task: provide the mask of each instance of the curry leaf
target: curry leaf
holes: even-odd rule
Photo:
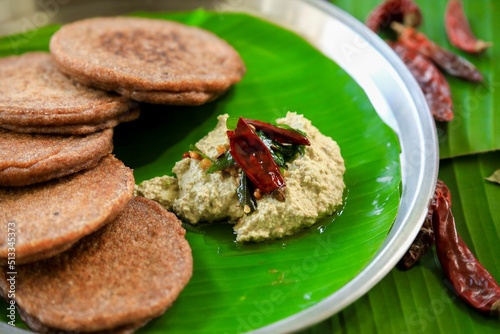
[[[285,129],[294,131],[300,134],[305,137],[307,137],[307,134],[305,132],[292,127],[287,124],[276,124],[277,127]]]
[[[273,148],[273,144],[274,142],[270,139],[263,133],[261,131],[257,131],[258,136],[259,136],[262,141],[266,146],[270,152],[273,158],[277,165],[284,168],[286,163],[285,158],[280,152],[276,152]]]
[[[248,214],[256,210],[257,204],[254,195],[253,197],[253,192],[252,185],[246,174],[242,171],[240,174],[239,185],[238,183],[237,192],[238,200],[240,204],[244,209],[244,212]]]
[[[212,159],[212,165],[207,169],[207,173],[213,173],[215,172],[224,170],[231,167],[235,165],[236,163],[233,157],[230,153],[230,151],[226,151],[226,152],[213,161]]]
[[[209,159],[213,164],[214,162],[214,160],[208,156],[203,152],[195,145],[190,143],[189,150],[198,154],[203,158],[205,159]]]
[[[273,158],[279,167],[286,169],[288,168],[287,163],[295,159],[299,154],[303,156],[305,147],[304,145],[284,144],[274,141],[269,138],[261,131],[256,132],[269,150]]]

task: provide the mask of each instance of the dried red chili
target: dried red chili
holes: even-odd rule
[[[445,122],[450,121],[454,118],[453,109],[453,103],[451,97],[451,91],[448,83],[443,75],[439,70],[432,62],[422,55],[415,51],[398,42],[388,42],[393,49],[404,62],[419,84],[424,94],[430,109],[435,120]]]
[[[445,25],[447,34],[451,44],[464,51],[471,53],[480,53],[492,45],[492,43],[477,39],[472,32],[461,1],[457,0],[449,0],[445,12]]]
[[[395,21],[402,22],[407,26],[417,27],[421,24],[422,18],[421,10],[413,0],[387,0],[371,11],[366,20],[365,23],[369,28],[375,32],[378,32],[380,28],[389,27],[390,23]]]
[[[269,150],[259,137],[243,118],[239,118],[236,129],[227,131],[230,145],[230,153],[234,159],[245,173],[255,187],[259,189],[261,193],[266,194],[272,193],[278,200],[284,200],[284,196],[285,182],[278,166],[274,160]]]
[[[269,139],[276,141],[280,143],[285,144],[305,145],[309,146],[310,142],[308,138],[299,132],[293,129],[280,128],[271,124],[256,120],[247,119],[243,119],[249,124],[253,126],[258,130],[262,131]]]
[[[436,207],[436,203],[438,195],[443,195],[451,206],[451,196],[449,191],[443,181],[437,180],[436,188],[433,197],[430,201],[427,214],[422,226],[417,236],[408,250],[398,264],[401,269],[407,270],[413,267],[433,245],[435,240],[432,222],[433,213]]]
[[[498,284],[489,272],[478,261],[459,235],[456,229],[454,217],[451,211],[450,205],[443,194],[438,196],[433,216],[433,226],[435,235],[436,251],[445,276],[448,278],[459,297],[476,309],[487,314],[500,315],[500,288]]]
[[[416,51],[429,58],[439,67],[451,75],[475,82],[479,82],[483,80],[483,76],[472,63],[450,51],[443,48],[432,41],[422,33],[410,27],[406,27],[394,21],[391,26],[399,35],[398,41],[414,51]]]

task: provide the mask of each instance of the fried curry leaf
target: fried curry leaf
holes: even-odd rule
[[[257,206],[256,200],[253,195],[253,189],[251,189],[252,184],[244,172],[242,170],[240,177],[239,183],[237,189],[237,194],[240,205],[244,208],[245,213],[250,213],[256,210]]]
[[[189,147],[189,150],[197,153],[203,158],[210,160],[212,164],[206,171],[208,174],[223,170],[228,168],[236,164],[232,156],[228,151],[223,154],[216,159],[215,160],[211,158],[202,151],[195,145],[191,144]]]
[[[269,150],[275,161],[278,165],[280,167],[287,169],[287,163],[296,158],[297,154],[304,155],[305,145],[282,144],[277,142],[270,139],[261,131],[256,132]]]
[[[272,156],[276,163],[279,167],[284,167],[285,165],[285,159],[279,152],[277,153],[272,149],[274,142],[266,136],[265,135],[265,134],[260,131],[256,132],[260,138],[269,150]]]
[[[276,124],[275,126],[280,128],[294,131],[300,134],[305,137],[307,137],[307,134],[305,132],[292,127],[286,124]]]
[[[283,144],[270,139],[261,131],[255,131],[269,150],[273,158],[279,167],[287,170],[287,163],[297,157],[297,154],[304,155],[305,145]],[[190,151],[198,153],[202,157],[211,161],[212,165],[205,171],[210,174],[215,172],[224,170],[235,165],[236,163],[229,151],[227,151],[216,159],[211,158],[203,152],[195,145],[191,144],[189,148]],[[304,131],[297,130],[285,124],[278,124],[279,127],[296,131],[302,135],[307,136]],[[232,120],[238,120],[239,118],[233,117],[228,119],[226,125],[229,128],[232,124]]]
[[[225,153],[219,156],[216,160],[212,160],[212,165],[207,169],[207,173],[215,173],[213,172],[224,170],[231,167],[235,165],[236,163],[233,157],[228,150]]]
[[[198,153],[202,158],[209,159],[214,165],[215,161],[213,159],[208,156],[203,152],[195,145],[191,144],[189,147],[189,150],[193,152]]]

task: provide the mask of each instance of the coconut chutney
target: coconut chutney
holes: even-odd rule
[[[182,219],[192,224],[225,220],[231,223],[236,234],[236,241],[259,241],[284,237],[311,226],[320,218],[333,214],[342,204],[345,185],[343,178],[345,167],[339,146],[332,138],[324,135],[303,116],[289,111],[286,116],[277,120],[276,124],[284,124],[306,133],[311,145],[305,147],[304,153],[287,164],[287,169],[284,174],[286,183],[285,201],[280,201],[270,195],[263,195],[257,202],[256,210],[247,214],[238,201],[237,190],[239,177],[220,171],[208,174],[202,166],[200,159],[184,158],[176,163],[172,171],[176,177],[164,176],[145,181],[137,186],[137,194],[153,199],[172,211]],[[217,126],[195,145],[208,156],[214,158],[220,154],[216,148],[228,145],[226,121],[229,115],[220,115]]]

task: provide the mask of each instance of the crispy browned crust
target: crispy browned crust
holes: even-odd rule
[[[233,47],[215,35],[205,30],[170,21],[128,17],[102,17],[78,21],[64,26],[53,35],[50,44],[51,53],[61,70],[83,84],[111,91],[116,91],[128,97],[142,101],[155,103],[198,104],[211,100],[225,91],[233,84],[240,81],[246,70],[244,63]],[[172,98],[175,93],[189,94],[185,101],[182,94]],[[194,94],[198,96],[194,99],[189,97]]]
[[[89,88],[76,83],[58,70],[50,55],[44,52],[31,52],[18,56],[11,56],[0,59],[0,77],[9,79],[0,81],[0,124],[34,127],[49,126],[56,126],[72,124],[98,124],[117,117],[133,108],[138,106],[129,100],[120,96]]]
[[[85,333],[98,334],[132,334],[138,329],[144,326],[148,322],[143,322],[136,324],[129,324],[117,327],[112,329],[89,332],[73,331],[65,331],[52,328],[48,327],[43,324],[36,318],[26,313],[23,309],[18,308],[18,312],[21,318],[31,330],[37,333],[44,334],[81,334]]]
[[[164,313],[172,304],[191,278],[193,265],[191,250],[185,236],[185,232],[176,216],[164,209],[157,203],[142,197],[135,197],[115,220],[96,232],[82,239],[69,250],[55,257],[31,264],[17,267],[16,288],[16,302],[28,324],[37,330],[42,331],[46,329],[62,333],[107,331],[114,333],[113,328],[125,328],[142,324]],[[5,273],[2,269],[0,276],[0,288],[5,291],[7,287]]]
[[[84,236],[93,232],[116,217],[133,195],[134,183],[133,171],[111,155],[107,155],[96,167],[69,176],[26,187],[0,187],[0,262],[6,263],[9,248],[7,235],[9,222],[13,222],[16,236],[16,263],[21,264],[34,259],[38,260],[46,256],[53,256],[55,250],[63,250]]]
[[[19,133],[0,129],[0,186],[25,186],[72,174],[85,169],[95,167],[102,157],[112,152],[113,146],[113,130],[109,129],[84,136],[35,135]]]
[[[118,124],[132,121],[136,119],[140,116],[140,109],[136,108],[120,115],[113,119],[110,119],[98,124],[73,124],[54,126],[23,126],[7,124],[0,124],[0,127],[13,131],[23,133],[51,134],[66,135],[83,135],[116,127]]]

